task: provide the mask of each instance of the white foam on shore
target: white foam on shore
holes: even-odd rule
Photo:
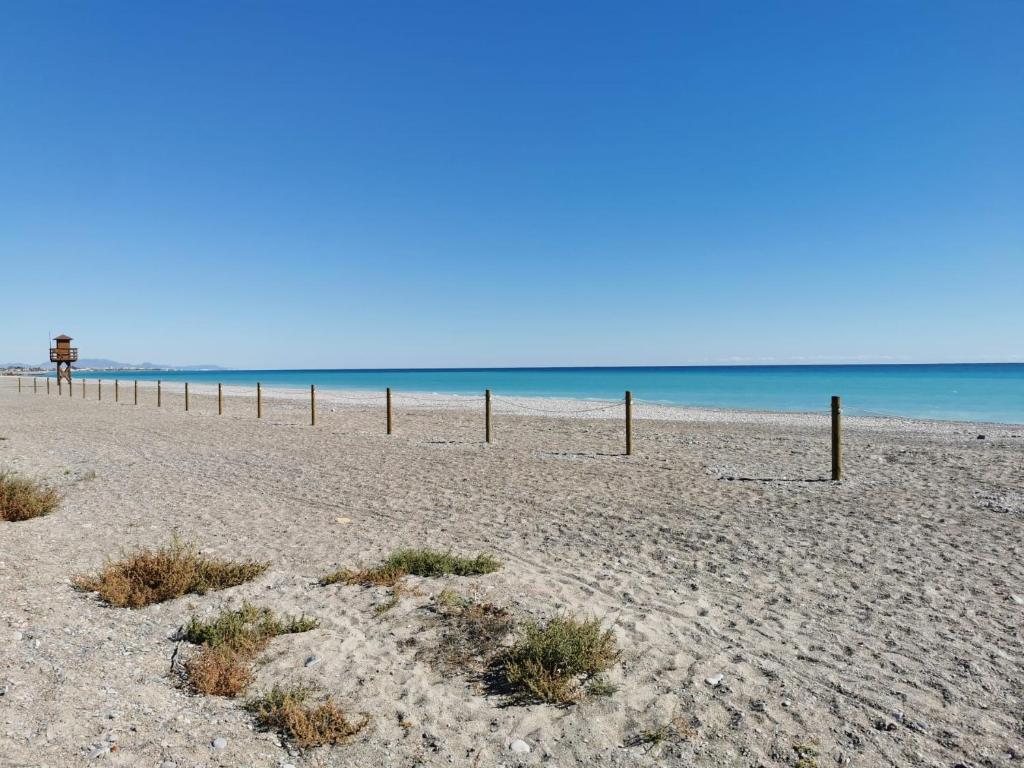
[[[670,405],[633,400],[633,419],[671,422],[714,423],[819,427],[828,423],[830,416],[827,408],[817,412],[779,412]],[[496,393],[492,397],[493,416],[511,416],[616,420],[624,418],[624,402],[618,401],[529,396],[504,396]],[[1024,429],[1013,425],[914,419],[894,416],[843,416],[844,424],[847,428],[892,429],[930,434],[945,434],[980,431],[1010,430],[1017,434]],[[393,408],[433,410],[484,411],[484,396],[421,392],[397,392],[392,390]],[[316,389],[317,407],[385,408],[386,393],[363,390]],[[262,387],[262,396],[265,400],[288,401],[292,403],[309,402],[309,388]],[[255,398],[255,386],[224,385],[223,393],[226,398]],[[190,395],[217,396],[216,384],[189,383]],[[161,386],[166,394],[183,395],[185,383],[178,381],[164,381]],[[156,390],[156,382],[139,380],[140,389]]]

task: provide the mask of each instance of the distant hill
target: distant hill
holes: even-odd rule
[[[209,364],[202,364],[179,366],[147,362],[137,363],[126,363],[104,358],[81,358],[73,367],[80,369],[126,370],[225,370],[220,366]],[[0,364],[0,368],[34,368],[53,369],[53,364],[47,361],[36,365],[31,365],[18,363]]]

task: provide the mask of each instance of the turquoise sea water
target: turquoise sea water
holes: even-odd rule
[[[936,365],[875,365],[565,368],[337,370],[264,370],[123,372],[115,378],[254,386],[258,380],[265,387],[306,387],[315,383],[319,389],[382,390],[390,385],[395,391],[414,393],[478,394],[488,387],[498,396],[566,397],[584,399],[619,399],[628,388],[636,401],[675,405],[773,411],[827,411],[831,394],[841,395],[845,414],[878,414],[929,419],[982,421],[1024,424],[1024,364],[944,364]],[[114,379],[113,372],[75,372],[77,377]]]

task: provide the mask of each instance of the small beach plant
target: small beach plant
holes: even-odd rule
[[[231,697],[238,695],[252,680],[252,662],[275,636],[309,631],[319,626],[319,621],[308,617],[278,617],[270,609],[260,609],[245,601],[239,610],[223,610],[218,616],[204,622],[193,617],[181,633],[182,639],[203,646],[203,650],[185,663],[185,674],[191,688],[198,693]]]
[[[437,577],[447,575],[468,576],[492,573],[501,567],[501,562],[492,556],[482,553],[472,557],[459,556],[452,553],[423,548],[419,549],[408,548],[395,551],[380,565],[372,568],[357,570],[341,569],[321,578],[320,583],[324,586],[337,583],[392,587],[405,576]]]
[[[600,619],[580,619],[566,615],[557,616],[546,623],[530,622],[523,627],[521,637],[499,660],[499,670],[505,684],[516,699],[525,702],[538,702],[569,704],[579,699],[584,691],[580,684],[609,669],[620,655],[612,630],[603,628]]]
[[[55,489],[28,478],[18,476],[10,471],[0,471],[0,520],[17,522],[39,517],[52,513],[59,505],[60,495]]]
[[[306,704],[312,690],[303,686],[284,688],[275,685],[270,691],[249,701],[246,708],[254,715],[259,728],[278,732],[294,747],[305,748],[344,743],[360,732],[369,723],[369,717],[364,715],[357,721],[351,720],[337,705],[330,696],[315,704]]]
[[[492,665],[514,628],[514,619],[508,610],[488,602],[480,602],[448,590],[444,590],[433,599],[432,609],[444,621],[437,645],[420,651],[420,657],[425,658],[444,673],[459,673],[482,674]]]
[[[176,536],[168,547],[160,549],[141,549],[117,561],[109,561],[97,574],[74,577],[73,584],[78,590],[94,592],[105,602],[112,606],[138,608],[176,598],[186,594],[201,594],[238,585],[256,578],[269,567],[269,563],[253,561],[239,562],[209,558],[201,555],[195,545],[183,543]]]

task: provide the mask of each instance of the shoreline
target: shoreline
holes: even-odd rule
[[[633,419],[642,421],[793,426],[828,426],[829,408],[818,411],[776,411],[667,404],[633,399]],[[564,419],[618,420],[624,418],[624,401],[527,395],[502,395],[495,392],[492,396],[492,412],[494,416],[530,417]],[[1024,437],[1024,424],[963,420],[927,419],[887,414],[854,414],[843,412],[844,428],[903,430],[934,435],[990,430],[1007,431],[1013,436]],[[472,411],[483,408],[484,396],[422,391],[392,391],[392,407],[419,411],[442,410]],[[317,388],[316,393],[317,407],[360,409],[385,407],[385,392],[361,389]],[[262,393],[263,400],[289,404],[289,410],[308,410],[309,388],[263,386]],[[233,400],[255,400],[255,386],[223,385],[224,396]],[[217,385],[188,381],[190,397],[216,397]],[[180,380],[161,381],[162,393],[176,397],[183,397],[185,382]],[[139,379],[139,391],[156,392],[156,380]],[[114,379],[87,378],[74,381],[104,381],[112,389]],[[95,386],[88,388],[88,399],[95,399]],[[117,379],[124,386],[133,380]]]

